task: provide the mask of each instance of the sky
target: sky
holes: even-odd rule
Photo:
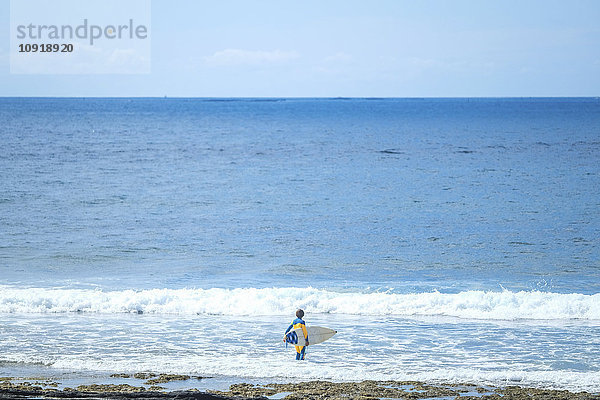
[[[462,97],[600,96],[600,0],[555,0],[419,0],[310,0],[296,1],[274,0],[175,0],[151,0],[149,67],[123,73],[38,73],[11,74],[10,63],[12,29],[9,0],[0,0],[0,91],[0,96],[86,96],[255,97]],[[87,0],[78,4],[97,4],[102,0]],[[94,16],[91,7],[86,16]]]

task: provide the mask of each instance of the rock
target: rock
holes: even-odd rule
[[[188,380],[190,379],[190,376],[186,375],[164,374],[160,374],[157,378],[151,379],[150,379],[144,383],[150,385],[154,385],[160,383],[166,383],[171,381]]]
[[[532,399],[539,400],[600,400],[600,395],[593,395],[586,392],[574,393],[564,390],[553,390],[533,388],[526,388],[515,386],[510,386],[494,390],[501,396],[503,400],[528,400]]]
[[[115,374],[111,374],[110,377],[113,378],[131,378],[131,374],[117,373]],[[145,379],[147,379],[146,377]]]
[[[107,393],[112,393],[117,392],[121,393],[142,392],[146,390],[144,387],[137,387],[126,384],[121,384],[117,385],[113,384],[93,384],[91,385],[81,385],[77,387],[77,390],[81,392]]]
[[[136,379],[146,380],[149,379],[156,377],[157,375],[153,373],[136,373],[132,376]]]

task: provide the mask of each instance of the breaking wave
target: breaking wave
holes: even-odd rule
[[[316,314],[322,313],[360,315],[434,316],[448,316],[471,319],[510,320],[529,319],[549,320],[566,319],[600,320],[600,294],[565,294],[535,291],[468,291],[452,294],[434,292],[407,294],[387,293],[350,293],[311,288],[248,288],[226,289],[217,288],[207,289],[162,289],[107,291],[83,289],[14,288],[0,286],[0,313],[67,313],[71,312],[102,313],[200,314],[213,315],[288,315],[299,306],[308,312]]]

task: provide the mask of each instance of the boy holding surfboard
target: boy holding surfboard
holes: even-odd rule
[[[296,360],[304,360],[306,347],[309,345],[309,334],[310,336],[310,343],[312,345],[324,342],[335,335],[337,331],[327,328],[316,326],[311,326],[307,328],[303,318],[305,312],[299,308],[296,312],[296,318],[287,329],[284,335],[284,342],[289,343],[294,345],[296,350]]]
[[[296,360],[304,360],[306,347],[309,343],[308,333],[306,327],[305,321],[302,319],[304,315],[304,311],[301,309],[296,310],[296,318],[290,325],[285,332],[283,341],[287,343],[286,336],[290,331],[294,329],[301,328],[304,338],[305,346],[300,346],[296,345],[295,348],[297,353],[296,356]],[[296,339],[296,343],[298,342]]]

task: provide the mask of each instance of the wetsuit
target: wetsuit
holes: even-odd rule
[[[290,330],[294,329],[301,328],[305,339],[308,344],[308,333],[306,328],[305,323],[302,319],[296,318],[290,325],[287,329],[285,333],[287,334]],[[297,352],[296,356],[296,360],[304,360],[305,353],[306,347],[304,346],[295,346],[296,352]]]

